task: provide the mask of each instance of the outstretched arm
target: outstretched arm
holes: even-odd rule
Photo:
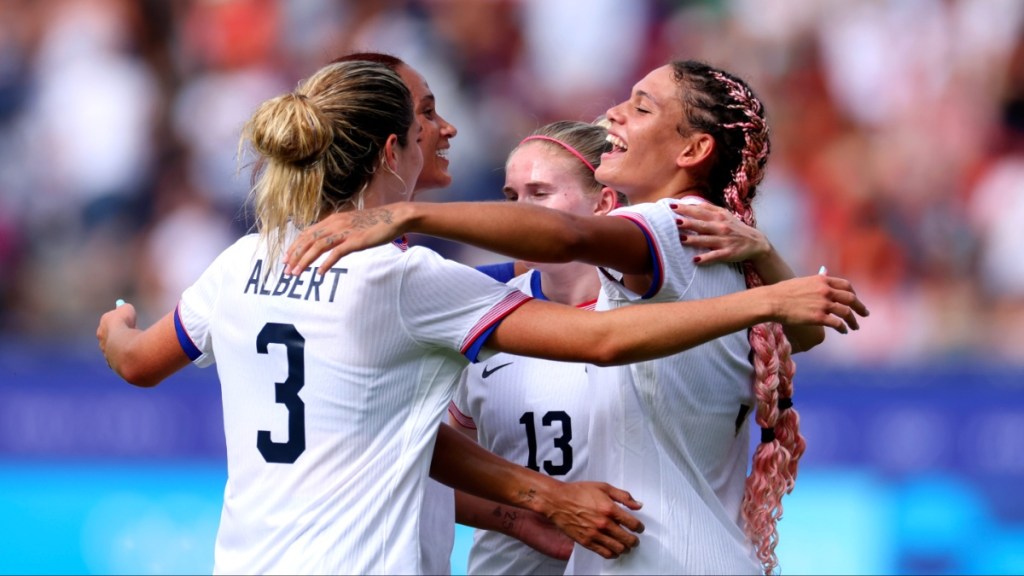
[[[288,273],[298,274],[325,252],[331,253],[318,269],[324,272],[346,254],[388,242],[407,233],[417,233],[440,237],[472,245],[517,259],[538,262],[561,262],[578,261],[614,269],[629,274],[644,274],[650,272],[652,265],[646,240],[638,227],[622,219],[597,216],[582,216],[534,205],[506,202],[420,203],[403,202],[363,211],[348,211],[333,214],[303,231],[285,252]]]
[[[700,204],[692,205],[679,203],[672,209],[682,218],[679,223],[680,239],[688,245],[707,249],[707,253],[701,254],[698,264],[703,265],[718,262],[738,262],[749,260],[765,284],[772,284],[796,277],[793,271],[761,231],[745,224],[730,211],[711,204]],[[825,340],[824,330],[821,326],[783,324],[784,331],[792,346],[794,352],[807,351]]]
[[[96,334],[100,348],[109,366],[120,376],[131,384],[142,387],[151,387],[189,364],[189,360],[178,342],[173,323],[173,312],[169,313],[156,323],[144,331],[136,328],[137,318],[135,308],[130,304],[124,304],[102,315]]]
[[[807,276],[704,300],[636,305],[596,313],[538,300],[528,301],[504,318],[487,341],[487,347],[500,351],[555,360],[588,362],[600,365],[615,365],[648,360],[670,355],[762,322],[780,322],[785,324],[829,326],[842,333],[859,328],[857,316],[867,316],[869,312],[857,297],[847,280],[826,276]]]
[[[581,482],[565,483],[500,458],[446,424],[439,427],[431,468],[431,476],[442,483],[475,496],[542,514],[577,542],[605,558],[614,558],[636,546],[639,541],[635,533],[643,532],[643,524],[625,509],[639,509],[640,505],[626,492],[602,482]]]

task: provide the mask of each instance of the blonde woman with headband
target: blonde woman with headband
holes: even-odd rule
[[[450,410],[450,424],[498,455],[517,464],[564,481],[582,480],[587,458],[586,438],[589,418],[586,364],[559,362],[501,353],[465,368]],[[503,193],[508,201],[542,206],[582,215],[605,215],[618,205],[616,194],[593,179],[601,154],[610,149],[605,128],[583,122],[561,121],[541,127],[512,150],[506,163]],[[502,533],[477,529],[468,559],[468,574],[521,575],[564,574],[572,541],[562,535],[566,550],[563,558],[550,557]],[[559,264],[527,263],[529,271],[507,282],[530,296],[592,311],[601,286],[594,266],[573,262]],[[515,519],[523,511],[505,508],[502,518]],[[460,493],[460,506],[468,498]]]

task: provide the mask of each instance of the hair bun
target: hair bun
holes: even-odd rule
[[[275,161],[304,167],[313,164],[323,156],[333,141],[333,132],[332,127],[315,102],[305,95],[298,93],[290,93],[267,101],[257,110],[252,119],[252,144],[259,153]]]

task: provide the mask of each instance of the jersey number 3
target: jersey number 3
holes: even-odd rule
[[[273,442],[270,431],[259,430],[257,436],[257,448],[267,462],[291,464],[304,452],[306,445],[304,403],[298,394],[304,384],[304,348],[305,340],[292,324],[266,323],[257,338],[257,353],[267,354],[269,344],[280,344],[285,346],[287,354],[288,376],[284,382],[275,383],[275,402],[284,405],[288,411],[288,442]]]

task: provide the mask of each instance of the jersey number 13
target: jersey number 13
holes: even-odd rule
[[[572,424],[570,416],[565,411],[550,411],[545,413],[541,419],[541,424],[546,427],[552,426],[556,422],[560,423],[563,433],[553,441],[555,447],[562,451],[562,462],[557,464],[548,459],[543,462],[544,472],[551,476],[558,476],[567,474],[573,466],[573,451],[570,442],[572,438]],[[529,453],[526,467],[536,471],[540,471],[537,461],[537,438],[534,412],[528,411],[523,414],[519,422],[525,426]]]

